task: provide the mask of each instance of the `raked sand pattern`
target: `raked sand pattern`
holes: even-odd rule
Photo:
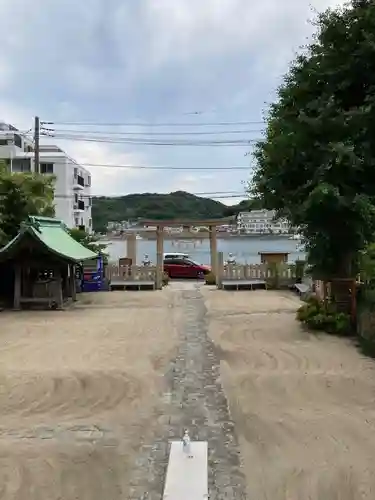
[[[169,308],[174,303],[171,293],[167,289],[163,292],[92,294],[85,303],[76,309],[62,312],[44,312],[1,313],[0,344],[0,499],[5,500],[117,500],[131,498],[131,482],[137,471],[137,458],[143,443],[153,442],[159,434],[159,418],[163,411],[159,396],[164,390],[164,373],[175,354],[177,309]]]
[[[367,500],[375,498],[375,363],[361,356],[350,341],[324,335],[319,337],[303,332],[295,320],[295,310],[301,303],[288,293],[258,291],[253,294],[204,290],[209,323],[209,333],[221,358],[221,374],[240,444],[249,498],[260,500]]]
[[[250,500],[374,500],[375,493],[375,362],[359,354],[350,341],[322,335],[318,337],[302,331],[294,318],[300,300],[287,292],[222,292],[210,287],[176,283],[159,292],[118,292],[93,294],[82,298],[76,308],[62,312],[45,312],[0,313],[0,500],[157,500],[161,498],[168,453],[168,439],[176,439],[186,425],[191,427],[192,436],[207,439],[209,446],[209,482],[214,499],[244,498],[245,487]]]

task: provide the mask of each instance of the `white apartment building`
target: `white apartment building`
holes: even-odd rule
[[[288,234],[290,231],[290,224],[285,220],[275,220],[275,211],[269,210],[254,210],[247,212],[239,212],[237,219],[237,227],[240,232],[246,234]]]
[[[69,228],[76,227],[92,232],[92,220],[91,175],[89,171],[81,166],[55,145],[40,145],[40,172],[47,175],[52,173],[55,177],[55,216],[63,221]],[[13,126],[0,122],[0,159],[4,159],[12,172],[35,172],[33,146],[32,142],[22,135]]]

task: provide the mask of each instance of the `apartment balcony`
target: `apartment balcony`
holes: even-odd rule
[[[73,177],[73,189],[78,190],[83,190],[85,187],[84,177],[79,175]]]
[[[85,204],[83,200],[79,200],[79,201],[74,203],[74,213],[81,213],[85,212]]]

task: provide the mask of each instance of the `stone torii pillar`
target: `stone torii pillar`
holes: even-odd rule
[[[126,254],[127,258],[131,259],[132,265],[136,265],[137,255],[136,246],[137,248],[136,237],[136,232],[132,232],[128,233],[126,237]]]
[[[215,276],[217,276],[218,269],[218,265],[217,242],[217,236],[216,225],[211,225],[209,229],[210,250],[210,254],[211,268]]]

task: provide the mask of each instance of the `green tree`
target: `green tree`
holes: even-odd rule
[[[373,288],[375,284],[375,243],[372,243],[362,252],[360,264],[360,268],[361,280],[366,282],[366,284],[370,284]]]
[[[106,245],[99,243],[99,239],[96,235],[92,234],[77,228],[73,228],[69,230],[70,236],[82,245],[94,252],[102,254],[105,259],[108,255],[103,251],[106,249]]]
[[[32,173],[11,173],[4,162],[0,162],[0,244],[4,245],[18,234],[22,222],[26,220],[29,215],[33,215],[54,216],[54,177]]]
[[[306,240],[310,263],[315,271],[323,277],[353,277],[360,253],[372,239],[375,229],[375,43],[375,4],[369,0],[353,1],[345,7],[324,12],[317,17],[316,24],[317,32],[312,42],[295,60],[279,88],[277,101],[268,110],[266,136],[255,147],[256,168],[252,183],[252,193],[261,197],[266,207],[277,210],[279,214],[288,218],[292,225],[298,227]]]

